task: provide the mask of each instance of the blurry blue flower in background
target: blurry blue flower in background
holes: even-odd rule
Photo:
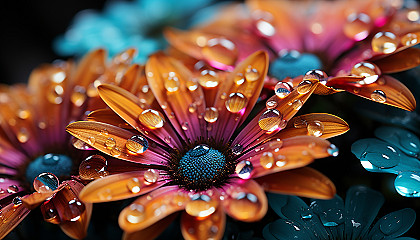
[[[54,44],[54,47],[57,53],[65,56],[76,55],[80,56],[95,48],[106,48],[110,56],[114,55],[130,47],[134,47],[138,49],[139,53],[135,61],[143,64],[146,60],[148,55],[167,46],[161,31],[166,27],[187,28],[205,20],[217,12],[217,4],[213,7],[208,7],[214,0],[137,0],[132,2],[121,1],[109,2],[102,13],[91,10],[86,10],[82,11],[76,15],[71,26],[70,26],[65,34],[57,38]]]
[[[361,186],[353,186],[347,192],[345,202],[338,196],[330,200],[312,200],[309,207],[303,200],[298,197],[276,194],[269,194],[268,198],[270,206],[281,218],[269,224],[263,229],[263,235],[266,240],[285,239],[283,240],[294,239],[344,239],[348,240],[357,239],[370,239],[374,240],[385,239],[391,239],[408,240],[414,238],[403,237],[399,237],[409,230],[415,222],[416,214],[414,210],[407,208],[390,213],[379,219],[373,226],[373,223],[380,209],[384,202],[384,198],[382,194],[369,188]]]
[[[360,160],[363,167],[367,170],[373,172],[379,172],[392,173],[398,175],[394,183],[396,191],[403,196],[410,197],[420,197],[420,162],[418,158],[420,151],[420,143],[419,138],[409,131],[395,127],[380,127],[375,132],[375,136],[380,139],[376,139],[372,138],[359,140],[353,143],[351,150]]]

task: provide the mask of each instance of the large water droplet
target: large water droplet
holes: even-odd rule
[[[381,69],[380,71],[379,67],[372,63],[368,62],[361,62],[354,65],[350,73],[356,76],[365,77],[364,79],[358,82],[359,84],[364,85],[373,83],[378,79],[381,74]]]
[[[245,109],[246,106],[248,101],[246,97],[241,93],[231,93],[225,103],[227,110],[233,113],[237,113],[244,109]]]
[[[251,66],[248,66],[245,71],[245,76],[246,80],[251,82],[255,81],[259,79],[260,75],[259,71]]]
[[[390,32],[378,32],[373,38],[371,43],[373,52],[374,51],[380,53],[388,54],[394,52],[397,48],[400,41],[396,35],[394,33]]]
[[[252,163],[251,162],[247,160],[244,160],[240,162],[236,165],[236,167],[235,171],[239,178],[240,177],[242,179],[249,179],[251,176],[252,172],[254,168]]]
[[[107,137],[107,141],[106,139],[104,144],[107,149],[111,149],[116,146],[116,142],[113,138],[109,137],[108,139]]]
[[[163,115],[159,112],[155,110],[151,109],[146,109],[148,110],[145,110],[140,114],[138,118],[141,123],[145,126],[151,129],[159,128],[163,127],[165,121]]]
[[[11,185],[7,188],[7,192],[10,194],[13,194],[18,192],[19,190],[19,188],[15,185]]]
[[[219,82],[219,80],[216,72],[211,70],[202,70],[200,74],[199,79],[198,81],[201,86],[208,88],[212,88],[218,86]]]
[[[144,180],[145,184],[152,184],[156,182],[157,182],[159,176],[159,172],[157,170],[153,169],[148,169],[144,174]]]
[[[147,139],[139,135],[134,135],[130,139],[129,138],[125,144],[126,147],[131,153],[138,154],[144,153],[148,148],[149,145]]]
[[[303,105],[302,101],[300,99],[296,99],[293,101],[288,103],[288,105],[289,105],[295,110],[299,110]]]
[[[40,193],[46,193],[51,192],[57,189],[59,184],[59,180],[58,179],[54,174],[50,173],[42,173],[36,177],[33,182],[33,186],[35,190],[36,191]]]
[[[211,123],[215,122],[218,118],[219,114],[217,109],[214,107],[209,107],[205,109],[204,118],[207,122]]]
[[[73,222],[79,220],[81,216],[85,210],[85,206],[79,199],[75,198],[71,200],[70,200],[64,209],[62,216],[61,215],[62,220],[72,221]]]
[[[382,103],[386,102],[387,98],[386,99],[386,94],[381,90],[376,90],[372,92],[371,96],[370,96],[372,100],[377,102]]]
[[[140,192],[141,188],[141,183],[139,179],[134,177],[134,178],[129,179],[126,185],[129,190],[130,191],[135,194],[139,192]]]
[[[79,167],[79,174],[82,179],[87,180],[92,180],[104,177],[108,175],[107,168],[107,162],[106,160],[103,156],[99,155],[91,155],[81,162],[80,166]]]
[[[170,72],[168,77],[165,79],[164,84],[165,89],[169,92],[174,92],[178,91],[180,84],[180,82],[178,78],[175,74],[174,72]]]
[[[264,152],[260,158],[260,163],[263,168],[268,169],[272,168],[275,160],[273,154],[270,152]]]
[[[141,205],[133,203],[134,204],[131,204],[126,212],[126,220],[130,223],[134,224],[142,222],[145,218],[145,210],[143,205]]]
[[[312,86],[312,82],[308,80],[304,80],[302,81],[298,84],[297,89],[296,87],[298,93],[301,94],[305,94],[309,92]]]
[[[273,36],[276,32],[276,28],[273,25],[269,19],[272,19],[272,17],[264,17],[266,18],[261,18],[256,21],[256,26],[259,32],[264,35],[269,37]]]
[[[260,210],[261,208],[261,203],[255,195],[251,193],[243,192],[238,192],[233,195],[233,201],[231,201],[229,206],[231,212],[235,212],[236,213],[236,217],[240,219],[248,219],[255,216]]]
[[[347,22],[344,27],[344,32],[346,36],[357,41],[360,41],[366,38],[369,34],[370,30],[372,27],[372,23],[371,18],[367,15],[363,13],[351,13],[347,18]]]
[[[237,49],[234,43],[231,41],[225,38],[213,38],[208,40],[206,45],[202,48],[202,53],[204,57],[211,61],[215,61],[226,65],[232,65],[235,63],[237,56]]]
[[[397,192],[403,196],[408,197],[420,197],[420,173],[416,172],[403,172],[399,174],[395,180],[394,184],[397,191]]]
[[[328,154],[335,157],[338,156],[339,152],[338,148],[333,144],[331,144],[328,148],[327,150]]]
[[[275,87],[275,93],[278,97],[282,99],[289,95],[291,93],[292,89],[292,88],[289,83],[283,82],[278,82]]]
[[[417,34],[412,33],[408,33],[404,35],[401,39],[401,44],[405,46],[409,46],[417,44],[419,41]]]
[[[258,123],[261,129],[270,132],[275,130],[280,127],[281,124],[283,119],[281,113],[276,109],[268,109],[270,110],[266,110],[260,117]]]
[[[206,217],[214,213],[217,207],[218,203],[216,200],[211,199],[211,197],[205,194],[195,194],[191,197],[191,201],[188,202],[185,207],[186,212],[190,215],[196,217]]]
[[[304,75],[303,80],[314,80],[323,81],[321,80],[328,77],[326,73],[324,71],[320,70],[310,70]]]
[[[324,126],[322,122],[318,121],[313,121],[308,123],[307,128],[308,134],[312,136],[319,137],[323,134],[324,128]]]

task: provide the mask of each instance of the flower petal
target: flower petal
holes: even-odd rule
[[[22,197],[22,201],[25,207],[32,210],[48,198],[52,196],[55,193],[59,191],[58,189],[53,192],[49,193],[43,193],[35,192],[29,195]]]
[[[118,222],[121,228],[126,232],[130,233],[139,231],[151,226],[162,219],[173,213],[184,209],[186,203],[190,200],[189,196],[176,186],[171,186],[158,189],[146,195],[140,197],[134,201],[131,205],[127,207],[120,213]]]
[[[164,185],[167,182],[163,180],[159,170],[153,170],[154,178],[148,179],[150,172],[146,171],[134,171],[111,175],[103,178],[100,178],[86,185],[81,192],[79,197],[82,201],[91,203],[112,201],[130,198],[144,194],[149,192]],[[147,172],[146,178],[143,176]],[[158,173],[157,179],[155,178]]]
[[[181,229],[183,237],[187,240],[204,239],[219,239],[223,238],[226,221],[226,216],[223,210],[223,207],[218,207],[215,212],[210,215],[206,217],[195,217],[190,215],[186,212],[182,212],[181,223]]]
[[[336,192],[334,184],[325,176],[319,172],[311,168],[307,167],[301,168],[285,171],[272,174],[261,177],[255,179],[266,191],[284,194],[287,194],[320,199],[328,199],[333,198]]]
[[[30,210],[26,208],[23,204],[16,206],[12,203],[11,203],[1,209],[0,228],[0,239],[2,239],[11,231],[29,214]]]
[[[105,61],[107,53],[104,49],[99,49],[92,51],[84,56],[82,60],[79,63],[74,77],[75,85],[86,86],[93,82],[101,76],[106,68]]]
[[[134,129],[128,124],[113,111],[109,109],[101,109],[93,111],[88,115],[87,120],[91,121],[95,121],[105,123],[122,128],[129,130],[130,130]]]
[[[420,49],[416,48],[409,48],[407,49],[396,53],[374,61],[372,62],[374,63],[380,68],[382,73],[394,73],[403,71],[408,70],[417,66],[420,65]]]
[[[66,130],[72,135],[90,145],[98,150],[111,156],[130,161],[146,164],[160,163],[163,158],[162,154],[158,154],[159,148],[150,146],[150,148],[141,154],[133,154],[126,146],[127,141],[133,136],[136,136],[132,132],[104,123],[89,121],[78,121],[80,122],[75,122],[67,126]],[[154,148],[157,152],[153,152]]]
[[[390,213],[378,220],[369,233],[369,238],[374,239],[378,239],[380,236],[384,239],[393,239],[404,234],[406,232],[412,227],[415,221],[416,217],[416,212],[412,209],[406,208]]]
[[[415,99],[413,95],[407,87],[396,79],[390,76],[384,75],[377,80],[373,83],[365,85],[362,85],[358,83],[357,79],[347,78],[342,78],[332,79],[326,84],[333,87],[343,89],[353,94],[378,102],[401,108],[407,110],[412,111],[416,108],[416,103]]]
[[[254,180],[250,180],[234,179],[231,184],[225,191],[227,195],[222,202],[226,212],[230,216],[235,219],[246,222],[252,222],[257,221],[263,218],[267,212],[268,206],[267,198],[261,186]]]
[[[166,217],[146,228],[139,231],[130,233],[126,232],[124,232],[122,240],[146,240],[155,239],[174,221],[178,214],[174,213]]]

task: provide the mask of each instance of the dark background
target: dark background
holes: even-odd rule
[[[106,1],[90,0],[56,1],[52,0],[39,0],[37,1],[3,1],[0,10],[0,24],[1,28],[0,47],[0,84],[25,83],[30,73],[34,68],[42,63],[49,63],[58,58],[63,59],[53,52],[51,45],[54,37],[65,32],[75,14],[84,9],[102,9]],[[363,184],[382,192],[385,196],[385,203],[378,216],[381,217],[393,211],[408,207],[414,208],[418,213],[420,208],[420,198],[404,198],[395,192],[393,184],[396,175],[389,174],[371,173],[364,170],[359,161],[350,151],[351,144],[355,141],[362,138],[373,137],[373,130],[381,124],[368,119],[358,113],[356,104],[372,104],[365,100],[361,100],[347,93],[343,93],[333,96],[312,96],[301,112],[326,112],[334,114],[346,120],[352,129],[345,135],[330,140],[341,149],[339,157],[318,160],[312,166],[331,178],[337,187],[337,193],[344,198],[347,189],[352,185]],[[95,205],[92,220],[92,225],[89,230],[89,239],[119,239],[121,233],[116,222],[119,212],[122,208],[121,204],[127,205],[130,201]],[[35,210],[7,239],[67,239],[56,226],[49,224],[44,224],[39,210]],[[239,229],[247,229],[254,228],[257,236],[264,223],[243,225],[239,224]],[[414,237],[420,236],[418,220],[405,236]],[[270,221],[274,216],[269,214],[265,221]],[[175,223],[172,230],[180,234]]]

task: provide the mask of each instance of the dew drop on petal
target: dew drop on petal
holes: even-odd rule
[[[244,83],[245,82],[245,78],[243,74],[241,73],[237,73],[234,77],[234,81],[236,85],[240,85]]]
[[[338,148],[333,144],[332,144],[328,147],[327,151],[330,156],[334,156],[334,157],[338,156],[339,152]]]
[[[97,193],[98,198],[103,201],[107,201],[112,200],[112,195],[111,190],[107,188],[108,189],[102,189],[98,192]]]
[[[344,32],[347,37],[356,40],[356,41],[360,41],[364,39],[368,36],[370,31],[372,27],[372,23],[371,19],[367,14],[361,13],[352,13],[347,17],[347,21],[344,26]]]
[[[319,137],[323,134],[324,128],[324,126],[322,122],[318,121],[313,121],[308,123],[307,128],[308,134],[312,136]]]
[[[309,92],[312,86],[312,82],[308,80],[304,80],[300,82],[296,88],[298,93],[301,94],[305,94]]]
[[[406,34],[402,37],[401,38],[401,44],[405,46],[409,46],[417,44],[419,41],[417,34],[412,33],[408,33]]]
[[[126,141],[125,146],[129,151],[130,153],[139,154],[144,153],[148,148],[149,144],[147,140],[147,139],[142,136],[138,135],[135,135]]]
[[[244,160],[240,162],[236,165],[236,167],[235,171],[239,178],[244,179],[249,179],[251,176],[252,172],[254,168],[252,163],[251,162],[247,160]]]
[[[236,113],[240,112],[242,110],[246,107],[248,101],[246,97],[241,93],[231,93],[225,103],[226,108],[229,112]]]
[[[260,163],[263,168],[268,169],[272,168],[274,163],[274,157],[272,153],[270,152],[264,152],[260,158]]]
[[[90,145],[94,145],[96,141],[95,137],[91,136],[90,135],[87,139],[87,143]]]
[[[295,99],[294,101],[287,103],[295,110],[299,110],[303,105],[302,101],[298,99]]]
[[[92,180],[104,177],[108,175],[107,168],[107,162],[105,158],[103,156],[99,155],[92,155],[83,160],[79,166],[79,174],[82,179],[87,180]]]
[[[12,201],[14,205],[14,207],[16,207],[22,204],[23,203],[20,197],[15,197]]]
[[[54,174],[50,173],[41,173],[35,178],[33,182],[33,186],[35,190],[36,191],[40,193],[48,193],[53,191],[57,189],[59,185],[59,181],[57,177]]]
[[[379,53],[388,54],[393,52],[397,49],[398,45],[400,42],[399,38],[393,33],[391,32],[378,32],[373,38],[371,43],[372,47],[372,50]]]
[[[198,81],[201,86],[208,88],[212,88],[218,86],[219,82],[219,80],[216,72],[212,70],[205,70],[201,71],[200,75],[198,79],[199,79]]]
[[[186,85],[189,91],[193,92],[194,91],[197,89],[198,89],[198,85],[196,80],[192,79],[190,79],[186,81]]]
[[[270,132],[275,130],[280,127],[282,120],[283,120],[282,117],[281,113],[276,109],[268,109],[270,110],[266,110],[260,117],[258,123],[261,129]]]
[[[79,199],[75,198],[69,201],[64,209],[62,216],[62,219],[66,221],[66,220],[69,221],[74,222],[80,219],[81,216],[85,210],[86,209],[85,206]]]
[[[31,116],[31,112],[27,109],[18,109],[16,113],[16,116],[23,120],[27,119]]]
[[[7,192],[10,194],[13,194],[18,192],[19,190],[19,188],[15,185],[11,185],[7,188]]]
[[[387,98],[386,99],[386,94],[381,90],[376,90],[372,92],[371,96],[370,96],[372,100],[377,102],[382,103],[386,102]]]
[[[74,105],[78,107],[82,106],[85,102],[87,98],[86,90],[84,87],[80,86],[75,86],[70,98],[71,101]]]
[[[133,204],[130,205],[126,212],[126,220],[130,223],[134,224],[142,222],[145,218],[145,210],[143,205],[133,203]]]
[[[135,177],[130,179],[129,179],[126,185],[129,191],[135,194],[139,192],[140,192],[141,188],[141,183],[139,179]]]
[[[218,110],[214,107],[209,107],[205,109],[204,118],[207,122],[212,123],[213,123],[218,120],[219,115]]]
[[[292,89],[292,88],[288,83],[284,82],[278,82],[275,87],[275,93],[278,97],[282,99],[289,95],[291,93]]]
[[[25,143],[29,140],[30,136],[30,134],[26,128],[20,128],[16,135],[16,136],[20,143]]]
[[[121,154],[122,153],[120,148],[115,146],[116,147],[114,147],[110,150],[110,154],[114,157],[119,157]]]
[[[308,123],[307,122],[306,120],[299,118],[298,118],[294,120],[293,126],[296,128],[307,128]]]
[[[235,212],[238,218],[241,219],[248,219],[255,216],[261,208],[261,203],[255,195],[251,193],[243,192],[238,192],[233,194],[233,199],[230,203],[229,207],[231,212]]]
[[[194,103],[193,103],[189,105],[188,110],[191,114],[192,113],[196,112],[197,108],[197,105]]]
[[[394,234],[400,230],[403,226],[404,222],[402,219],[404,218],[403,213],[399,211],[398,211],[390,214],[381,219],[379,226],[380,231],[387,236]]]
[[[231,148],[233,154],[238,155],[240,155],[241,154],[243,150],[243,146],[240,144],[235,144],[232,148],[232,150]]]
[[[303,80],[316,80],[321,81],[323,79],[328,77],[326,73],[324,71],[320,70],[310,70],[304,75]]]
[[[210,215],[215,212],[216,209],[218,204],[217,200],[214,200],[209,196],[205,194],[195,194],[191,197],[191,201],[188,202],[185,207],[185,211],[191,216],[198,217],[206,217]]]
[[[148,169],[144,174],[144,180],[145,184],[152,184],[156,182],[157,182],[159,176],[159,172],[157,170],[153,169]]]
[[[140,114],[138,118],[141,123],[145,126],[151,129],[159,128],[163,127],[165,121],[163,115],[159,112],[155,110],[151,109],[146,109],[148,110],[145,110],[141,113]]]
[[[51,86],[47,93],[47,98],[50,103],[55,104],[61,104],[63,101],[62,94],[63,96],[64,91],[63,87],[59,85],[54,85],[56,86]]]
[[[420,197],[420,173],[416,171],[412,172],[403,172],[398,175],[394,182],[395,188],[400,195],[407,197]]]
[[[260,75],[259,71],[251,66],[248,66],[245,71],[245,76],[246,80],[251,82],[255,81],[259,79]]]
[[[272,109],[276,107],[277,107],[278,104],[277,101],[273,100],[268,100],[266,103],[267,110],[268,109]]]
[[[180,82],[178,78],[175,74],[171,74],[165,79],[164,84],[164,86],[167,91],[172,93],[178,91],[180,84]]]
[[[116,146],[116,141],[112,138],[110,137],[106,139],[104,144],[107,149],[111,149]]]
[[[270,37],[272,36],[276,33],[276,29],[270,21],[272,17],[270,18],[265,17],[268,19],[261,18],[256,21],[256,26],[259,32],[264,35],[268,37]]]
[[[381,71],[378,66],[372,63],[368,62],[360,62],[356,64],[352,67],[351,73],[352,75],[361,77],[365,77],[364,79],[358,82],[359,84],[364,85],[373,83],[378,80],[379,76],[381,75]]]

